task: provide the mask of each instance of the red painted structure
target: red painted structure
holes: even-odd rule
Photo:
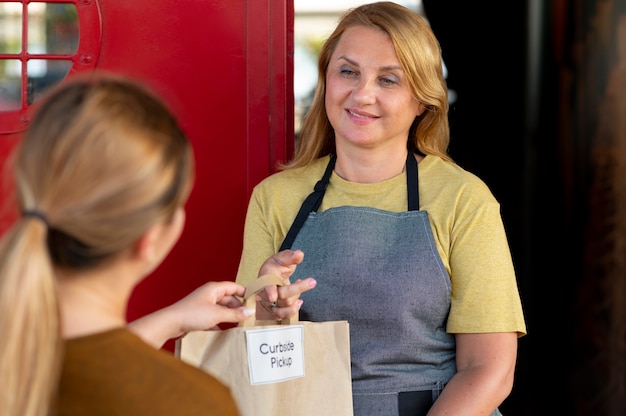
[[[124,1],[102,0],[62,1],[74,3],[80,16],[80,45],[97,45],[99,52],[86,68],[81,59],[81,46],[68,77],[77,72],[94,69],[112,71],[141,79],[162,95],[168,101],[194,145],[197,164],[197,181],[187,207],[187,227],[172,254],[155,272],[137,287],[130,301],[128,317],[133,319],[175,301],[206,281],[234,279],[241,250],[244,217],[252,187],[274,170],[275,162],[285,159],[293,150],[293,2],[288,0],[252,0],[235,2],[228,0],[140,0]],[[0,162],[4,163],[10,149],[21,133],[15,128],[14,115],[0,113]],[[0,224],[0,233],[10,220],[5,214]],[[20,118],[28,117],[29,107],[20,109]],[[6,189],[0,197],[7,201]]]

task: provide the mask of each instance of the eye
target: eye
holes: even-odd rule
[[[353,77],[357,75],[357,72],[353,71],[350,67],[342,66],[339,71],[342,76],[349,77]]]
[[[398,83],[397,79],[393,77],[381,77],[379,79],[382,85],[389,86],[394,85]]]

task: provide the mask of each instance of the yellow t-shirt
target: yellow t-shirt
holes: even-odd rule
[[[435,156],[427,156],[418,164],[420,209],[428,213],[436,246],[451,279],[452,301],[447,327],[448,333],[518,332],[519,337],[527,333],[512,259],[500,212],[500,206],[484,182],[473,174],[452,163]],[[266,178],[254,188],[246,215],[243,250],[236,280],[244,286],[257,277],[260,266],[269,257],[278,251],[303,201],[312,191],[316,182],[321,178],[330,159],[326,155],[306,167],[278,172]],[[407,211],[406,173],[379,183],[363,184],[346,181],[333,172],[318,213],[339,206],[366,206],[393,212]]]

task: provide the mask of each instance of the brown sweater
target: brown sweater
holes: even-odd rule
[[[65,344],[66,349],[58,397],[57,416],[101,415],[105,416],[175,415],[238,416],[237,408],[229,389],[208,373],[182,362],[168,352],[156,350],[126,329],[121,328],[99,334],[67,340]]]

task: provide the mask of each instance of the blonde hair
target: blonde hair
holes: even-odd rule
[[[401,65],[408,79],[410,88],[415,98],[426,106],[426,111],[415,119],[409,131],[407,146],[408,150],[439,156],[452,163],[452,159],[447,153],[450,137],[448,118],[448,109],[447,86],[444,78],[440,46],[428,23],[416,13],[405,7],[393,2],[378,2],[360,6],[348,11],[343,15],[334,31],[323,45],[318,58],[318,81],[311,107],[305,117],[295,148],[294,158],[289,162],[278,167],[284,169],[305,166],[317,158],[335,152],[335,135],[325,110],[326,76],[330,59],[346,29],[356,25],[380,29],[389,35]]]
[[[47,415],[52,407],[61,367],[62,343],[53,267],[76,270],[92,268],[127,249],[152,225],[170,220],[178,208],[185,203],[193,185],[194,161],[190,144],[168,108],[154,95],[136,82],[116,76],[92,74],[88,77],[76,76],[61,85],[42,102],[13,156],[12,165],[19,208],[24,213],[3,236],[0,242],[0,326],[4,340],[0,360],[2,383],[0,390],[0,414],[8,416]]]

